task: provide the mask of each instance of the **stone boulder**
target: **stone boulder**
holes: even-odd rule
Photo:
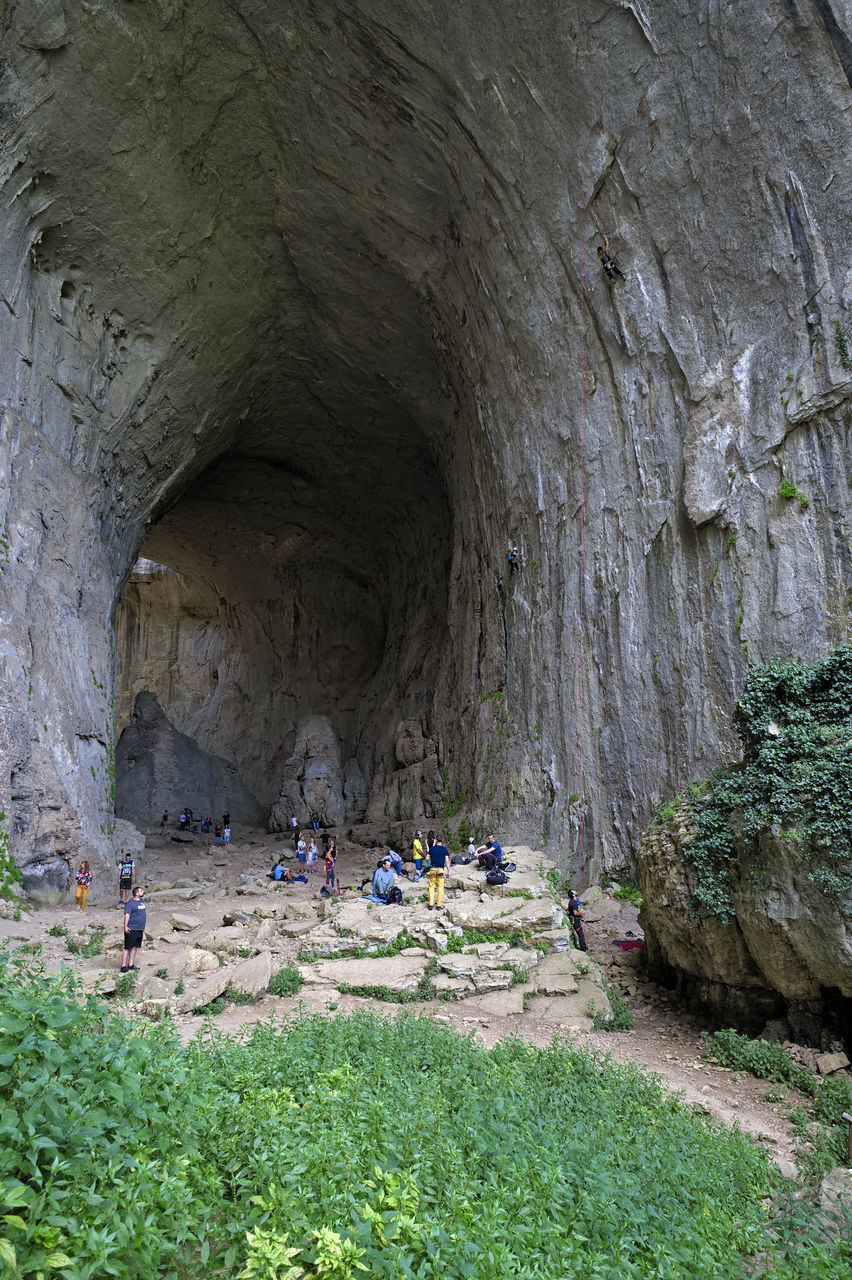
[[[691,832],[683,817],[666,826],[653,826],[642,840],[637,860],[644,903],[638,920],[645,934],[644,960],[652,977],[676,983],[683,994],[710,1009],[720,1021],[757,1035],[767,1021],[784,1015],[796,1040],[818,1045],[837,1005],[837,994],[845,998],[846,1030],[838,1024],[838,1035],[848,1034],[848,1018],[852,1003],[852,914],[831,903],[814,885],[794,843],[765,831],[756,846],[741,842],[731,884],[735,916],[728,924],[715,917],[698,918],[691,909],[695,885],[682,853]]]
[[[383,986],[397,992],[412,991],[417,987],[430,956],[424,950],[420,956],[401,955],[374,959],[324,960],[302,968],[302,973],[307,981],[336,986],[343,984],[351,986]]]
[[[477,929],[487,932],[533,932],[556,928],[562,921],[562,911],[548,895],[529,901],[521,898],[481,897],[468,891],[458,898],[445,900],[445,915],[454,924],[464,928]]]
[[[246,959],[230,971],[228,986],[230,990],[243,992],[255,999],[267,991],[273,972],[272,957],[267,951]]]
[[[269,829],[273,832],[290,830],[290,817],[316,811],[333,826],[342,823],[346,815],[346,803],[344,799],[344,779],[338,738],[327,716],[316,715],[303,718],[298,724],[294,749],[285,765],[278,798],[272,808],[269,820]]]
[[[205,753],[193,739],[178,731],[164,713],[155,694],[142,691],[136,697],[131,720],[120,736],[116,749],[116,812],[120,817],[143,822],[167,809],[175,818],[185,804],[189,804],[196,813],[220,814],[229,809],[235,821],[255,826],[263,822],[265,814],[232,765],[222,758]]]

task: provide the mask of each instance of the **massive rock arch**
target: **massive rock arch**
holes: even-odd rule
[[[163,564],[249,639],[231,645],[218,728],[200,727],[268,792],[263,762],[280,760],[300,714],[325,713],[366,778],[374,817],[458,804],[574,856],[582,742],[586,861],[622,862],[658,796],[729,753],[728,706],[748,660],[791,651],[814,657],[849,632],[849,261],[848,40],[828,3],[792,0],[729,9],[661,3],[505,4],[353,0],[282,6],[271,1],[10,2],[3,11],[0,517],[3,531],[0,800],[20,862],[109,853],[115,668],[111,623],[138,554]],[[240,683],[239,723],[256,716],[259,744],[227,743],[227,706]],[[595,260],[598,220],[628,276],[610,287]],[[410,740],[419,732],[431,765],[402,787]],[[807,511],[778,496],[783,473],[811,500]],[[585,504],[582,652],[579,631],[581,495]],[[525,569],[508,575],[507,541],[522,545]],[[315,630],[316,610],[331,610],[342,629]],[[251,692],[271,683],[269,716]]]

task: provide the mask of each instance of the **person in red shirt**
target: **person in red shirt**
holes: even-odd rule
[[[336,847],[336,840],[332,837],[325,855],[326,885],[334,886],[335,880],[335,868],[337,852]]]

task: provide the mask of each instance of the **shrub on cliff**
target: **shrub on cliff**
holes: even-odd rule
[[[751,670],[732,717],[743,744],[743,762],[728,770],[717,770],[701,785],[693,786],[688,800],[695,834],[683,844],[683,854],[696,879],[695,906],[699,912],[728,919],[733,915],[729,876],[737,860],[737,840],[756,842],[762,831],[775,827],[781,836],[795,843],[813,884],[835,905],[848,910],[852,892],[852,831],[848,802],[852,791],[852,645],[843,645],[814,666],[792,661],[767,663]]]

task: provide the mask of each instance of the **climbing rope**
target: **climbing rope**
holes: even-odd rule
[[[580,482],[579,523],[579,703],[580,727],[579,796],[579,814],[578,847],[579,851],[578,894],[582,893],[584,852],[583,840],[584,778],[584,551],[584,392],[585,370],[585,306],[584,283],[584,213],[587,195],[584,186],[581,190],[582,200],[580,214],[580,380],[579,455]],[[592,209],[591,213],[597,225],[597,220]]]

